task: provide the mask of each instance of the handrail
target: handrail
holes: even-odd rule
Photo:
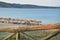
[[[1,32],[11,32],[24,31],[29,31],[42,30],[49,30],[58,29],[60,32],[60,25],[31,25],[29,26],[23,26],[11,27],[2,28],[1,26],[0,31]]]

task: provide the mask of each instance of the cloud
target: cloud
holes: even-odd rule
[[[38,5],[49,6],[60,6],[60,0],[0,0],[1,1],[9,2],[13,3],[17,3],[28,4],[33,4]]]

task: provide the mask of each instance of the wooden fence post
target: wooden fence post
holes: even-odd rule
[[[20,32],[17,32],[16,36],[16,40],[20,40]]]

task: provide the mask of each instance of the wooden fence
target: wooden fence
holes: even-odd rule
[[[6,28],[0,27],[0,32],[11,32],[13,33],[2,40],[9,40],[7,39],[14,37],[12,36],[16,35],[16,40],[21,40],[20,37],[20,35],[23,35],[26,39],[29,38],[29,40],[34,40],[34,39],[24,34],[23,32],[27,31],[31,31],[42,30],[54,30],[58,32],[53,34],[52,34],[47,37],[46,37],[42,40],[47,40],[57,34],[60,33],[60,23],[59,25],[52,24],[48,24],[44,25],[33,25],[21,26],[9,27],[4,27]]]

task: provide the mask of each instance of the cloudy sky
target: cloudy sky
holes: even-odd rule
[[[49,6],[56,6],[60,7],[60,0],[0,0],[1,1],[7,2],[10,3],[16,3],[27,4],[31,4],[38,5]]]

